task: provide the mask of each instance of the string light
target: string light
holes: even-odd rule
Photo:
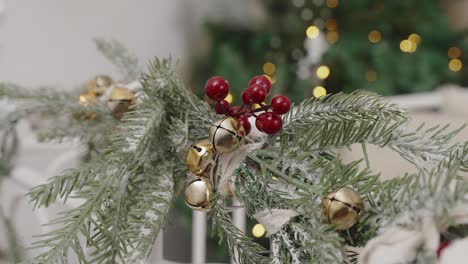
[[[373,43],[377,43],[380,42],[381,38],[381,34],[380,32],[376,30],[373,30],[369,32],[368,37],[369,41]]]
[[[253,236],[258,238],[262,237],[265,233],[266,231],[263,225],[259,224],[257,224],[252,228],[252,232]]]
[[[401,51],[406,52],[410,52],[412,50],[413,46],[413,42],[410,41],[405,39],[400,42],[400,47]]]
[[[233,99],[233,95],[230,93],[223,99],[230,103],[232,103]]]
[[[320,31],[318,27],[311,25],[313,26],[309,26],[306,31],[306,34],[308,38],[313,39],[318,37],[320,33]]]
[[[332,8],[336,8],[338,6],[339,2],[338,0],[327,0],[326,3],[327,7]]]
[[[265,74],[270,75],[274,74],[276,69],[275,65],[273,63],[269,62],[268,62],[263,64],[263,70]]]
[[[369,82],[373,82],[377,80],[377,75],[376,71],[372,70],[367,70],[365,76],[367,81]]]
[[[461,70],[462,66],[463,66],[461,61],[458,59],[452,59],[451,61],[450,59],[449,65],[449,69],[454,72],[457,72]]]
[[[330,70],[328,66],[322,65],[318,67],[316,71],[316,76],[320,79],[326,79],[330,74]]]
[[[456,59],[460,57],[461,55],[461,50],[457,47],[452,47],[448,49],[448,57],[451,59]]]
[[[329,31],[331,32],[327,32],[326,38],[328,42],[328,43],[333,44],[337,42],[339,38],[339,36],[338,32],[334,31]]]
[[[325,96],[327,93],[326,89],[322,86],[318,86],[314,87],[313,91],[313,95],[315,98],[319,98]]]

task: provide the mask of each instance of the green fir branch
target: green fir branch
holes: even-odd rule
[[[248,237],[236,227],[232,223],[229,215],[225,207],[224,202],[219,196],[214,198],[214,205],[210,213],[215,231],[221,240],[226,239],[230,254],[238,264],[249,264],[247,263],[256,264],[263,263],[265,264],[270,263],[270,259],[267,257],[268,251]]]
[[[135,55],[131,54],[123,44],[115,40],[106,40],[102,38],[95,38],[95,43],[98,50],[113,64],[114,64],[123,76],[123,80],[128,82],[136,80],[140,77],[141,71],[139,64],[138,59]]]

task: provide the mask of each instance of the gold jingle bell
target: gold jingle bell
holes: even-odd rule
[[[205,139],[191,145],[188,150],[186,156],[186,164],[190,171],[194,174],[198,176],[203,176],[205,171],[211,163],[214,157],[215,152],[213,146],[209,140]]]
[[[79,98],[79,104],[83,106],[89,106],[95,104],[97,100],[97,98],[95,94],[87,92],[88,93],[81,94]]]
[[[227,117],[214,123],[210,128],[209,133],[209,138],[214,148],[217,152],[221,154],[230,153],[236,150],[245,143],[245,131],[242,125],[236,121],[233,117]]]
[[[79,104],[85,107],[95,104],[96,104],[97,100],[97,98],[95,94],[87,92],[88,93],[81,94],[79,98]],[[96,113],[86,113],[86,111],[81,111],[73,114],[74,117],[79,120],[87,120],[87,121],[95,119],[96,115]]]
[[[190,182],[187,186],[184,193],[185,195],[185,201],[188,206],[193,209],[196,210],[207,212],[211,210],[211,206],[212,186],[209,180],[204,178],[198,178]]]
[[[106,75],[97,75],[92,79],[87,82],[86,87],[87,92],[90,93],[94,94],[96,96],[101,96],[113,83],[113,82],[112,78]]]
[[[121,118],[125,112],[129,111],[129,107],[135,104],[136,98],[133,92],[127,88],[121,87],[114,87],[111,91],[108,101],[108,106],[112,111],[113,115],[117,118]]]
[[[325,221],[330,224],[334,225],[337,230],[345,230],[349,228],[354,225],[358,221],[363,210],[363,205],[362,200],[358,193],[354,189],[347,187],[343,187],[328,194],[322,201],[322,205]]]

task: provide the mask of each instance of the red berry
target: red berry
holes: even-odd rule
[[[263,75],[257,75],[252,78],[249,83],[249,87],[255,84],[258,85],[259,85],[265,89],[266,89],[267,94],[269,94],[271,90],[271,83],[269,79]]]
[[[247,105],[251,105],[253,103],[251,102],[250,101],[249,92],[249,88],[245,88],[247,89],[244,89],[241,96],[243,103]]]
[[[271,106],[274,113],[281,115],[287,113],[290,109],[291,103],[288,97],[282,95],[278,95],[274,97],[273,97],[271,101]]]
[[[441,242],[439,245],[439,246],[437,250],[437,255],[439,258],[445,248],[447,248],[451,243],[452,242],[448,240],[448,241]]]
[[[274,134],[278,133],[281,129],[283,123],[281,118],[278,114],[270,112],[264,113],[265,115],[262,127],[264,133],[270,134]]]
[[[205,85],[205,92],[207,96],[211,99],[216,101],[220,101],[224,99],[228,95],[230,87],[228,82],[223,78],[218,76],[216,76],[209,79],[208,79]]]
[[[215,112],[218,114],[225,114],[229,111],[230,107],[230,103],[229,102],[225,100],[223,100],[215,102],[214,107]]]
[[[241,118],[247,119],[252,116],[254,116],[249,112],[244,112],[243,114],[238,117]]]
[[[231,116],[237,116],[243,113],[244,113],[244,111],[241,106],[232,106],[234,107],[230,107],[228,111],[228,115]]]
[[[265,99],[267,95],[266,89],[259,85],[253,85],[248,87],[248,96],[251,103],[255,103],[259,104],[263,102]]]
[[[238,122],[244,127],[245,133],[247,136],[250,133],[251,129],[251,125],[247,118],[244,118],[244,116],[240,116],[242,117],[238,118]]]
[[[263,114],[258,115],[256,119],[255,124],[257,128],[259,131],[264,132],[263,128],[265,119],[266,117],[266,113],[261,113]]]

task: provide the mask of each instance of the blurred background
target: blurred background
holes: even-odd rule
[[[171,56],[180,60],[180,70],[188,87],[202,98],[204,81],[214,75],[221,75],[231,83],[233,104],[239,102],[240,93],[253,75],[264,74],[269,76],[274,84],[273,94],[286,94],[296,103],[313,96],[318,97],[331,93],[367,90],[382,94],[409,110],[415,126],[423,121],[430,124],[451,123],[454,127],[467,122],[468,108],[468,69],[464,65],[468,51],[467,33],[468,25],[468,0],[236,0],[174,0],[170,1],[92,0],[71,1],[53,0],[31,1],[25,0],[0,0],[0,82],[11,82],[30,87],[55,86],[59,89],[73,89],[98,73],[119,77],[119,72],[96,50],[93,39],[98,37],[120,41],[145,64],[155,56],[164,57]],[[0,175],[0,263],[13,263],[28,254],[22,249],[30,243],[31,235],[40,233],[43,228],[39,225],[63,206],[59,206],[45,212],[31,211],[31,207],[23,197],[28,189],[65,169],[79,164],[80,145],[75,142],[37,144],[27,124],[19,124],[19,153],[15,161],[15,169],[8,175]],[[180,200],[164,236],[164,258],[172,261],[191,262],[192,213]],[[388,178],[410,170],[410,166],[389,153],[376,149],[370,149],[371,162]],[[207,260],[211,262],[229,262],[225,245],[218,246],[216,238],[207,237]],[[248,220],[245,232],[268,247],[263,228]],[[339,153],[346,159],[355,159],[353,152],[343,150]],[[459,136],[466,139],[468,135],[466,131]]]

